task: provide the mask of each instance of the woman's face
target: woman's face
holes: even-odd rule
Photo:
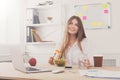
[[[75,19],[73,19],[68,26],[68,33],[72,35],[76,35],[78,31],[78,21]]]

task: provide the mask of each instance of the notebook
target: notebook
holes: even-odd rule
[[[26,73],[30,73],[43,72],[50,72],[53,70],[49,68],[44,67],[46,68],[42,67],[44,66],[40,67],[41,66],[38,67],[26,66],[24,62],[23,55],[25,51],[24,46],[20,45],[15,45],[11,48],[12,58],[12,62],[15,69]]]

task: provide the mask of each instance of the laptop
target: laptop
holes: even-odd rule
[[[23,50],[25,50],[23,46],[21,45],[13,45],[11,48],[12,58],[12,62],[15,69],[26,73],[30,73],[43,72],[51,72],[52,70],[52,69],[44,67],[37,67],[27,66],[25,65],[23,56],[25,51]]]

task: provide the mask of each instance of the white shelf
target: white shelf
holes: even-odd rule
[[[56,42],[48,41],[44,41],[46,42],[28,42],[25,44],[30,45],[39,45],[42,44],[40,45],[47,44],[56,44]]]
[[[37,6],[27,7],[27,9],[47,9],[54,8],[59,5],[42,5],[44,6],[37,5],[39,6],[35,5]]]
[[[58,42],[61,35],[60,31],[61,33],[62,29],[61,31],[62,26],[61,28],[62,24],[62,8],[60,4],[59,5],[54,4],[52,5],[34,5],[26,8],[27,13],[26,16],[27,20],[26,18],[26,30],[27,34],[26,37],[27,35],[26,39],[27,37],[26,42],[26,51],[32,52],[35,53],[49,53],[53,51],[55,46],[56,46],[57,40]],[[33,38],[33,37],[31,33],[32,29],[35,29],[42,40],[47,40],[43,42],[27,42],[27,39],[31,41],[31,38]],[[50,21],[49,22],[48,17],[52,17],[54,18]],[[36,22],[38,24],[32,24],[35,23],[35,20]],[[35,15],[39,16],[37,17],[37,19]],[[39,22],[37,22],[36,20],[39,20]],[[28,39],[29,37],[30,39]]]
[[[27,24],[27,26],[31,26],[35,27],[46,26],[59,25],[61,24],[57,23],[59,24],[49,23],[42,23],[40,24]]]

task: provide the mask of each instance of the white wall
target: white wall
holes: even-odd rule
[[[115,54],[120,53],[120,36],[117,34],[120,34],[120,26],[119,28],[120,24],[120,11],[118,10],[119,6],[119,2],[120,2],[119,0],[114,1],[112,0],[106,0],[111,3],[111,29],[95,30],[86,30],[87,37],[90,39],[95,47],[95,53],[99,52],[100,53],[113,53]],[[8,8],[8,12],[10,13],[8,16],[8,20],[7,24],[8,28],[8,42],[12,43],[13,42],[19,43],[19,36],[18,38],[19,32],[19,27],[20,27],[24,26],[24,22],[22,21],[24,18],[23,19],[24,9],[23,7],[25,6],[20,6],[25,4],[24,2],[26,1],[18,0],[10,0],[13,1],[12,3],[10,2],[11,3]],[[102,2],[106,2],[103,0],[96,0],[98,1],[94,0],[62,0],[62,3],[65,4],[79,4],[77,3],[81,4],[96,3]],[[72,10],[69,6],[66,13],[68,16],[72,15]],[[56,0],[56,2],[61,2],[58,0]]]
[[[107,59],[117,59],[116,63],[118,64],[116,65],[120,65],[119,63],[120,61],[119,59],[120,55],[120,35],[119,37],[120,31],[120,10],[118,10],[120,6],[119,7],[120,0],[52,0],[55,2],[53,3],[59,4],[61,3],[65,8],[65,15],[66,21],[70,16],[74,15],[74,7],[72,6],[76,5],[85,4],[102,3],[105,2],[110,2],[111,4],[111,29],[106,29],[90,30],[85,30],[88,38],[92,43],[91,42],[91,46],[93,49],[93,53],[96,54],[104,54]],[[35,5],[36,5],[40,2],[43,2],[47,0],[28,0],[28,6]],[[66,23],[65,21],[64,23]]]
[[[0,2],[0,44],[3,43],[7,42],[6,41],[6,22],[7,20],[6,21],[7,17],[6,14],[7,16],[7,12],[6,8],[7,10],[6,4],[7,0],[4,0]]]
[[[69,5],[65,8],[67,8],[66,13],[66,19],[67,19],[72,15],[74,15],[73,10],[74,9],[73,5],[80,4],[78,5],[83,4],[90,4],[97,3],[110,2],[111,4],[111,29],[90,30],[85,30],[88,38],[92,43],[91,42],[91,46],[93,49],[93,54],[102,54],[104,55],[104,59],[108,60],[109,61],[111,59],[116,60],[116,66],[120,66],[120,41],[119,43],[120,39],[120,35],[119,37],[120,31],[120,11],[119,9],[120,5],[119,7],[120,0],[62,0],[62,3],[66,5],[66,4]]]
[[[25,10],[25,6],[26,4],[25,0],[8,0],[7,3],[8,3],[7,8],[7,30],[6,28],[7,32],[7,43],[12,44],[16,44],[20,43],[20,28],[23,27],[24,27],[24,19],[25,15],[24,17]]]
[[[87,37],[92,41],[94,46],[96,46],[96,51],[94,52],[109,53],[120,53],[120,36],[117,34],[120,34],[120,26],[119,28],[120,24],[120,11],[118,10],[119,6],[119,2],[120,2],[119,0],[105,0],[107,1],[103,0],[61,0],[61,1],[59,0],[54,0],[56,4],[57,3],[62,1],[62,3],[65,4],[74,4],[72,5],[77,4],[84,4],[93,3],[106,2],[110,2],[111,4],[111,29],[97,30],[86,30]],[[8,28],[8,42],[12,43],[13,42],[19,43],[19,36],[18,38],[19,32],[19,27],[21,26],[25,26],[22,24],[20,24],[25,22],[22,22],[23,16],[24,16],[22,12],[23,11],[24,13],[24,8],[22,7],[26,6],[23,4],[25,4],[25,0],[24,1],[20,0],[9,0],[11,1],[7,1],[7,3],[12,3],[8,5],[8,13],[11,13],[8,16],[8,20],[7,24]],[[68,17],[72,15],[73,13],[71,12],[73,12],[71,8],[69,7],[68,6],[66,13]],[[33,4],[33,1],[35,1],[35,0],[31,0]],[[36,2],[39,1],[37,0],[36,0]],[[18,16],[19,15],[21,16]]]
[[[110,2],[111,4],[111,29],[95,30],[86,30],[86,33],[89,40],[92,41],[92,46],[94,49],[94,53],[107,54],[113,54],[111,55],[116,54],[114,55],[120,54],[120,35],[119,37],[120,31],[120,14],[119,16],[120,12],[119,7],[120,0],[105,0],[107,1],[103,0],[54,0],[56,4],[57,3],[62,2],[62,4],[70,5],[69,4],[72,6],[67,7],[67,9],[65,13],[66,13],[66,19],[72,15],[74,14],[73,11],[73,5],[78,4],[83,4],[105,2]],[[24,27],[25,15],[26,0],[11,0],[7,2],[11,4],[7,6],[8,10],[7,12],[10,13],[7,18],[8,18],[7,25],[8,29],[7,29],[8,34],[6,35],[8,35],[7,40],[8,38],[8,43],[19,43],[20,37],[18,36],[19,34],[20,27]],[[34,1],[39,1],[37,0],[29,0],[33,2]],[[118,60],[117,64],[119,62]],[[37,5],[37,2],[36,3]]]
[[[92,53],[96,53],[100,54],[98,53],[107,54],[107,53],[111,54],[109,53],[114,54],[119,54],[120,52],[120,35],[119,37],[120,31],[120,17],[119,13],[120,15],[120,10],[118,10],[120,1],[118,0],[113,1],[115,0],[63,0],[62,3],[66,5],[68,5],[67,8],[66,15],[66,19],[72,15],[74,15],[73,10],[73,5],[80,4],[78,5],[83,4],[88,4],[97,3],[110,2],[111,4],[111,29],[102,29],[98,30],[100,29],[96,30],[86,30],[86,33],[89,40],[92,41],[92,47],[94,48],[94,52]]]
[[[25,0],[3,0],[2,2],[1,0],[0,7],[0,11],[1,9],[0,14],[1,12],[0,19],[0,34],[1,32],[0,37],[0,61],[10,61],[11,59],[11,55],[10,48],[15,44],[20,44],[20,29],[24,27],[25,9],[26,4]]]

